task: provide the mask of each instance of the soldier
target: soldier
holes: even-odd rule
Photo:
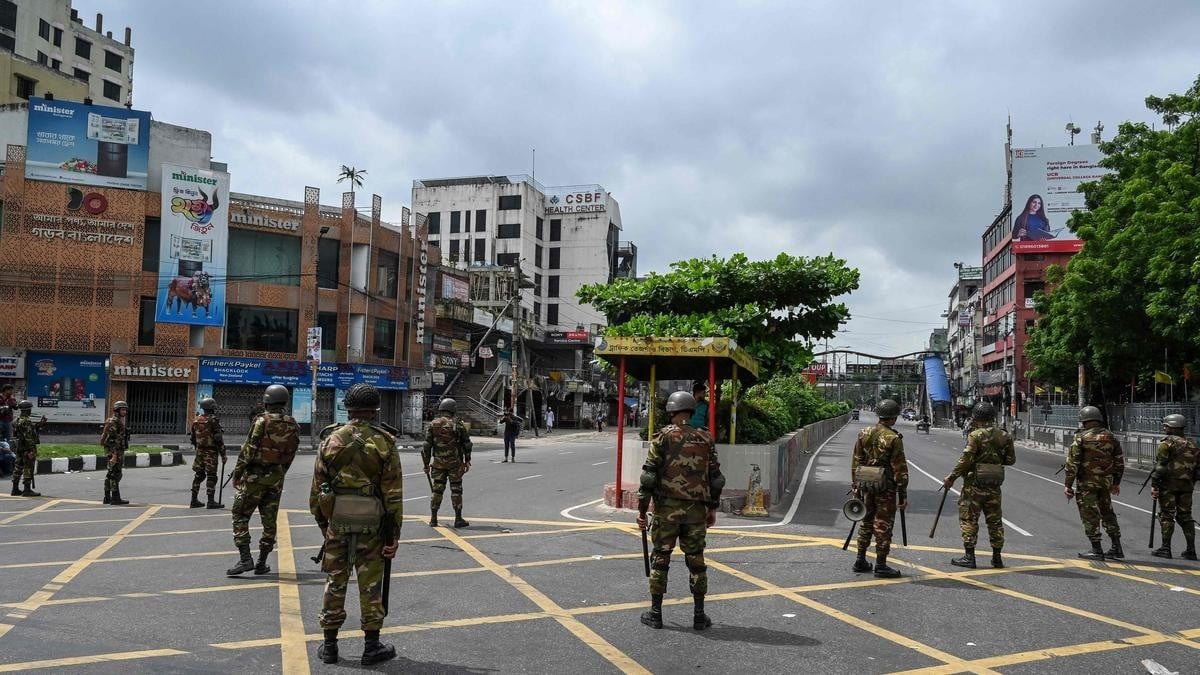
[[[387,428],[373,422],[380,403],[379,391],[370,385],[360,383],[352,386],[345,395],[344,404],[350,418],[349,423],[328,425],[321,433],[322,441],[315,464],[310,496],[310,509],[325,537],[322,570],[328,573],[320,619],[325,638],[317,656],[329,665],[338,661],[337,634],[346,618],[344,603],[351,567],[356,571],[362,629],[366,637],[361,663],[369,665],[392,659],[396,654],[394,646],[380,643],[379,633],[387,612],[386,581],[391,565],[384,562],[394,557],[403,517],[403,498],[401,465],[394,438]]]
[[[221,478],[218,469],[218,456],[223,466],[227,458],[223,436],[223,431],[216,409],[216,401],[211,398],[205,398],[198,403],[202,412],[193,421],[190,432],[191,440],[196,452],[193,464],[194,477],[192,482],[190,508],[197,508],[205,506],[209,509],[221,509],[225,506],[214,499],[217,483]],[[207,504],[198,501],[199,488],[202,482],[206,482]]]
[[[234,540],[240,555],[238,563],[227,571],[227,575],[234,576],[252,569],[257,576],[271,572],[265,560],[273,549],[276,537],[276,520],[285,476],[294,458],[300,443],[300,429],[294,418],[283,412],[289,401],[288,389],[281,385],[269,385],[262,398],[266,411],[255,419],[247,440],[240,450],[233,476],[233,483],[237,493],[231,510]],[[257,565],[250,554],[249,519],[257,508],[263,526]]]
[[[858,539],[858,556],[852,568],[855,572],[874,572],[875,577],[894,578],[901,576],[900,571],[887,565],[896,510],[905,510],[907,506],[908,469],[901,434],[892,429],[900,412],[900,405],[892,399],[883,399],[875,409],[880,422],[861,431],[855,443],[852,460],[852,474],[856,492],[864,503],[865,511]],[[873,567],[865,558],[873,534],[876,542],[876,562]]]
[[[447,480],[450,484],[452,505],[455,512],[454,528],[468,527],[470,523],[462,518],[462,479],[464,474],[469,471],[471,463],[472,443],[466,423],[455,420],[456,400],[447,397],[439,403],[437,415],[428,427],[422,453],[424,471],[430,478],[432,486],[430,527],[438,526],[437,514],[441,504]]]
[[[27,400],[22,400],[17,405],[19,416],[14,426],[14,438],[16,442],[16,459],[12,479],[12,496],[38,497],[42,495],[32,490],[33,477],[36,471],[38,446],[40,442],[39,429],[46,424],[47,419],[44,415],[37,424],[31,418],[33,403]],[[24,490],[18,489],[22,478],[24,482]]]
[[[713,624],[704,611],[704,599],[707,592],[707,568],[703,554],[706,543],[707,527],[714,525],[725,478],[721,473],[713,437],[705,430],[691,427],[689,422],[697,405],[695,398],[685,390],[670,394],[665,407],[670,423],[654,435],[640,478],[637,524],[643,530],[647,530],[647,511],[652,498],[654,502],[653,519],[649,528],[653,546],[649,584],[652,608],[641,615],[641,623],[656,629],[662,629],[662,602],[667,586],[669,564],[677,539],[684,555],[689,574],[689,587],[694,599],[693,629],[702,631]]]
[[[1166,436],[1159,444],[1156,457],[1156,466],[1153,474],[1152,497],[1159,501],[1159,516],[1163,544],[1151,554],[1157,557],[1172,558],[1171,543],[1175,521],[1180,525],[1187,545],[1180,557],[1189,560],[1197,560],[1194,520],[1191,511],[1194,485],[1200,465],[1200,450],[1194,442],[1184,434],[1188,422],[1182,414],[1172,414],[1165,417],[1163,423]]]
[[[995,569],[1004,567],[1001,554],[1004,542],[1004,530],[1002,518],[1001,488],[1004,472],[1003,467],[1015,464],[1015,452],[1013,440],[1007,432],[994,426],[996,412],[992,403],[980,402],[972,410],[973,428],[968,436],[967,445],[954,469],[943,481],[943,488],[949,490],[957,478],[963,477],[964,482],[959,501],[960,525],[965,553],[962,557],[951,560],[953,566],[976,568],[975,547],[978,535],[980,512],[985,516],[992,553],[992,565]]]
[[[1068,500],[1075,498],[1085,533],[1091,543],[1091,551],[1078,554],[1081,559],[1102,560],[1106,557],[1124,559],[1120,539],[1120,530],[1110,498],[1120,494],[1120,483],[1124,470],[1123,452],[1120,443],[1112,433],[1103,427],[1102,411],[1093,406],[1084,406],[1078,415],[1084,429],[1077,433],[1069,450],[1065,467],[1065,494]],[[1111,540],[1111,548],[1106,552],[1102,550],[1100,530],[1101,521]]]
[[[107,471],[104,484],[104,494],[103,503],[120,506],[129,504],[128,500],[123,500],[120,494],[119,484],[123,476],[124,455],[129,446],[130,435],[126,422],[128,411],[128,404],[123,401],[116,401],[113,406],[113,415],[105,422],[100,441],[107,454]]]

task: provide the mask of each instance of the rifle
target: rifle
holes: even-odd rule
[[[1064,462],[1055,473],[1055,476],[1064,471],[1066,467],[1066,463]]]
[[[1157,499],[1153,499],[1152,502],[1152,507],[1150,525],[1150,533],[1149,548],[1154,550],[1154,544],[1156,523]]]
[[[936,513],[934,522],[929,535],[930,539],[934,537],[937,525],[950,489],[943,486],[942,491],[943,493]]]
[[[317,553],[310,559],[315,563],[320,564],[326,549],[327,541],[323,540],[322,544]]]
[[[1144,490],[1148,483],[1149,484],[1155,473],[1153,470],[1146,478],[1146,479],[1141,486],[1137,494],[1140,495]]]
[[[641,539],[643,555],[645,576],[650,577],[650,563],[648,542],[646,529],[641,529]]]

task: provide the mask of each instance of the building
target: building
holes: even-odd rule
[[[89,98],[101,105],[132,105],[132,71],[134,56],[131,28],[125,26],[123,40],[114,39],[111,31],[104,32],[102,14],[97,14],[94,28],[86,27],[68,0],[0,0],[0,61],[0,75],[4,75],[6,85],[0,105],[49,94],[58,99],[80,101]]]
[[[982,317],[979,292],[983,282],[983,268],[956,263],[958,277],[949,292],[947,309],[943,316],[947,319],[947,372],[955,405],[964,406],[978,396],[979,344],[981,337]]]

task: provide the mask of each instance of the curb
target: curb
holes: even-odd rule
[[[90,471],[107,470],[107,457],[103,455],[84,455],[75,457],[38,458],[37,463],[36,474],[45,474]],[[182,452],[175,450],[169,450],[158,453],[127,453],[124,457],[124,465],[126,469],[170,466],[181,465],[185,463]]]

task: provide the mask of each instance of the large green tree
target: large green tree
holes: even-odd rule
[[[839,326],[849,318],[848,308],[834,300],[858,288],[859,272],[833,256],[805,258],[781,253],[772,260],[752,261],[739,252],[726,260],[715,257],[674,262],[667,274],[652,273],[640,280],[619,279],[611,283],[584,285],[577,296],[608,316],[608,335],[678,337],[721,336],[733,338],[761,363],[764,374],[796,371],[811,361],[810,341],[833,337]]]
[[[1155,370],[1165,367],[1176,377],[1200,356],[1200,106],[1200,80],[1184,93],[1146,99],[1147,107],[1161,116],[1164,128],[1155,128],[1143,123],[1124,123],[1113,141],[1102,143],[1103,165],[1114,171],[1098,181],[1081,185],[1089,211],[1075,214],[1068,225],[1086,244],[1065,268],[1050,268],[1047,275],[1054,290],[1036,301],[1042,318],[1032,332],[1025,350],[1034,365],[1034,378],[1061,384],[1074,382],[1077,364],[1085,364],[1092,374],[1093,396],[1112,399],[1116,390],[1136,379],[1147,384]]]

